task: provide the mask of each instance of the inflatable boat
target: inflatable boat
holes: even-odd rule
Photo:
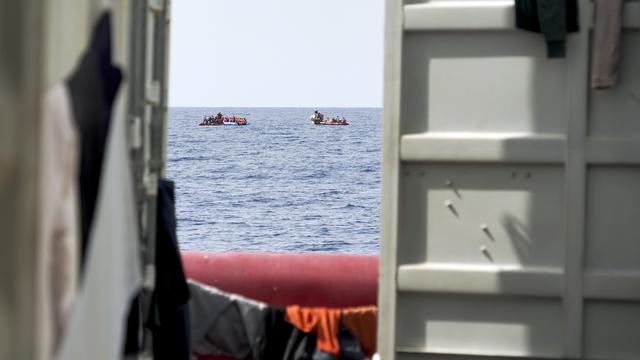
[[[244,117],[238,117],[232,116],[234,117],[224,117],[220,118],[210,117],[206,117],[197,125],[202,126],[241,126],[248,125],[247,119]]]

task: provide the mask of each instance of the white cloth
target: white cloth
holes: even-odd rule
[[[90,235],[84,272],[80,292],[70,315],[66,333],[57,358],[64,360],[106,359],[110,360],[122,358],[126,320],[132,298],[139,289],[142,281],[140,260],[137,216],[128,147],[126,139],[125,102],[126,89],[121,87],[113,111],[102,170],[102,175],[93,225]]]
[[[38,202],[38,229],[36,298],[37,306],[38,332],[36,336],[40,358],[51,358],[65,329],[66,318],[77,292],[79,264],[79,201],[78,178],[79,145],[78,135],[73,118],[70,95],[66,87],[61,84],[52,88],[45,94],[41,108],[40,149],[38,181],[39,185]]]

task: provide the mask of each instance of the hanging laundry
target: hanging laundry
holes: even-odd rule
[[[127,141],[126,122],[126,89],[121,89],[115,103],[105,151],[104,162],[96,206],[95,215],[86,253],[85,267],[78,296],[70,315],[66,331],[57,358],[63,360],[89,359],[102,360],[109,360],[121,358],[126,316],[132,299],[139,289],[142,283],[137,215]]]
[[[594,25],[593,34],[591,87],[594,89],[603,89],[610,88],[616,85],[618,74],[618,69],[620,58],[620,49],[622,20],[623,0],[595,0],[594,5]]]
[[[191,298],[189,306],[191,329],[191,345],[193,352],[199,355],[227,356],[239,359],[246,359],[261,360],[265,350],[266,339],[265,324],[270,311],[266,304],[250,300],[238,295],[223,292],[215,288],[188,279]]]
[[[336,308],[312,307],[302,307],[295,305],[286,307],[286,320],[303,331],[308,332],[314,332],[317,337],[316,347],[320,350],[334,355],[338,355],[340,351],[338,337],[338,332],[340,324],[341,310]]]
[[[189,360],[191,355],[190,344],[188,303],[190,295],[182,264],[181,256],[178,246],[176,231],[175,198],[174,185],[172,181],[161,179],[158,188],[156,246],[155,264],[156,274],[156,286],[152,297],[151,310],[152,315],[148,322],[152,330],[154,359],[159,360],[165,359],[170,360]]]
[[[542,33],[547,44],[547,56],[550,58],[558,58],[565,57],[566,51],[566,43],[567,33],[579,31],[578,20],[578,9],[577,0],[515,0],[516,27],[524,30]]]
[[[103,160],[107,136],[109,129],[113,104],[122,78],[121,71],[112,64],[111,49],[111,16],[109,12],[105,12],[99,18],[94,28],[90,45],[67,84],[71,95],[74,118],[79,130],[81,149],[79,178],[80,190],[81,232],[81,264],[83,269],[95,211],[98,192],[102,178]]]
[[[376,351],[377,321],[377,306],[365,306],[363,307],[359,307],[345,308],[341,310],[341,322],[358,340],[364,354],[368,357],[372,357]]]
[[[68,313],[77,293],[79,264],[78,170],[79,140],[73,117],[68,89],[61,84],[49,90],[43,100],[40,134],[39,174],[38,223],[36,290],[38,333],[35,337],[40,358],[50,358],[55,352],[64,330]]]
[[[265,323],[265,330],[266,336],[264,349],[261,358],[267,360],[311,360],[316,348],[316,334],[304,332],[294,326],[285,319],[285,314],[284,309],[270,308]]]

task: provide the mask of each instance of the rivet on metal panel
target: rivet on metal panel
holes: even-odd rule
[[[517,177],[517,173],[516,172],[512,172],[511,174],[511,178],[516,178]]]
[[[445,182],[445,184],[447,187],[451,187],[453,186],[453,182],[452,181],[447,179]]]
[[[457,217],[459,217],[459,215],[455,208],[453,204],[450,200],[446,200],[445,202],[445,206]]]
[[[495,240],[488,226],[488,225],[483,223],[482,225],[481,223],[481,228],[484,233],[493,241],[495,241]]]
[[[528,171],[525,175],[525,178],[531,178],[532,174],[529,172]]]
[[[492,262],[494,261],[491,255],[486,247],[487,246],[482,245],[481,247],[480,245],[480,250],[485,256],[486,257]]]

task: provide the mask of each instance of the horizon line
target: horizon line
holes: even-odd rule
[[[169,108],[315,108],[319,109],[326,108],[346,108],[344,109],[353,108],[383,108],[383,106],[314,106],[254,106],[249,106],[245,105],[241,106],[234,105],[216,106],[191,105],[169,105]]]

